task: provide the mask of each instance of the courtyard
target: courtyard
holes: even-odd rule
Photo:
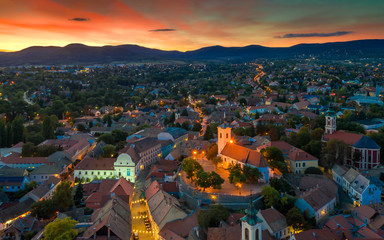
[[[220,175],[224,179],[224,183],[222,184],[221,189],[213,189],[212,187],[205,189],[205,193],[211,193],[228,195],[245,196],[260,193],[263,187],[269,184],[264,183],[245,183],[241,185],[241,187],[236,186],[230,183],[228,178],[229,176],[229,172],[220,166],[220,164],[216,166],[209,160],[205,158],[197,158],[196,160],[201,164],[205,172],[209,172],[214,171]],[[191,188],[196,189],[202,191],[202,189],[198,187],[188,179],[186,177],[186,173],[182,171],[182,177],[184,182],[188,184]]]

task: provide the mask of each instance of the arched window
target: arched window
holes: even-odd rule
[[[256,229],[255,232],[255,240],[260,240],[259,237],[259,229]]]
[[[245,230],[245,240],[249,240],[249,230],[247,227]]]

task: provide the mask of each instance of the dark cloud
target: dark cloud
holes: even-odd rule
[[[277,36],[274,38],[298,38],[315,37],[328,37],[341,36],[353,33],[352,31],[337,31],[339,32],[323,33],[292,33],[286,34],[282,36]]]
[[[90,21],[90,19],[88,18],[83,18],[78,17],[69,19],[67,20],[71,21],[76,21],[81,22],[86,21]]]
[[[153,29],[148,31],[152,32],[167,32],[176,31],[176,29]]]

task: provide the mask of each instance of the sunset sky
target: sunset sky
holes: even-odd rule
[[[63,46],[73,43],[81,43],[94,46],[132,44],[168,50],[179,50],[184,51],[212,45],[235,46],[241,46],[254,44],[275,47],[283,47],[303,43],[345,41],[361,39],[384,39],[384,0],[241,0],[84,0],[0,0],[0,49],[11,51],[19,50],[31,46]]]

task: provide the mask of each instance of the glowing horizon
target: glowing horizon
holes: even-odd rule
[[[0,11],[0,34],[1,38],[0,49],[7,51],[17,51],[33,46],[65,46],[69,44],[76,43],[92,46],[135,44],[145,47],[166,50],[188,51],[215,45],[240,47],[250,45],[260,45],[268,47],[287,47],[303,43],[341,42],[365,39],[384,39],[384,32],[377,31],[384,25],[384,16],[381,11],[384,7],[384,1],[377,0],[361,1],[352,0],[335,2],[331,0],[318,1],[314,0],[293,0],[289,1],[281,0],[246,0],[239,2],[228,0],[148,0],[142,2],[130,0],[21,0],[17,3],[13,0],[2,0]]]

